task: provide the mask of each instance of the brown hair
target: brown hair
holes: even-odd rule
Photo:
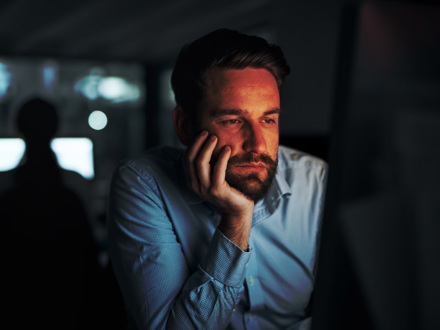
[[[177,105],[182,107],[187,116],[197,121],[198,108],[200,103],[204,96],[205,80],[207,71],[213,68],[236,69],[243,69],[248,67],[255,68],[260,68],[268,70],[275,77],[280,93],[285,77],[290,73],[290,69],[286,61],[283,53],[280,47],[269,43],[261,37],[246,35],[233,30],[224,29],[220,29],[206,35],[190,44],[185,45],[182,49],[177,59],[171,78],[171,82]]]

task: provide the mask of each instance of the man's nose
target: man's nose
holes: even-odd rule
[[[267,150],[267,146],[262,129],[258,124],[253,123],[249,123],[247,128],[246,137],[244,142],[243,149],[247,152],[252,152],[258,154],[265,154]]]

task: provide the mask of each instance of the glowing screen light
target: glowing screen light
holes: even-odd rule
[[[125,78],[113,76],[107,77],[103,77],[99,71],[92,71],[89,75],[76,82],[74,90],[81,93],[90,100],[95,100],[100,97],[113,103],[128,102],[126,101],[132,102],[136,101],[140,98],[141,94],[139,86],[133,83],[129,83]]]
[[[45,65],[43,69],[43,80],[46,91],[52,91],[55,85],[56,81],[56,69],[54,66],[50,65]]]
[[[133,101],[137,100],[140,96],[140,91],[139,87],[134,84],[128,83],[125,79],[118,77],[106,77],[101,80],[98,86],[98,92],[101,97],[111,101],[115,103],[126,101]]]
[[[89,115],[88,122],[90,127],[95,130],[101,130],[106,127],[108,121],[107,117],[104,112],[103,112],[99,110],[95,110]]]
[[[75,171],[82,175],[85,179],[92,179],[94,176],[93,151],[93,142],[88,138],[56,138],[51,141],[51,147],[57,158],[59,164],[63,169]]]
[[[99,71],[97,70],[92,70],[92,72],[87,76],[83,78],[75,83],[74,90],[81,93],[87,98],[90,100],[94,100],[98,98],[99,96],[97,89],[98,84],[99,85],[100,81],[102,78]]]
[[[17,138],[2,138],[0,141],[0,171],[6,171],[11,170],[17,167],[24,154],[25,150],[25,143],[23,139]]]
[[[11,82],[11,78],[12,78],[7,66],[4,64],[0,62],[0,98],[1,98],[6,95],[6,94]]]
[[[94,177],[93,144],[89,138],[81,137],[74,138],[56,138],[51,141],[51,148],[54,152],[61,168],[78,172],[80,174],[87,179],[91,179]],[[19,164],[25,152],[25,140],[18,138],[0,138],[0,171],[7,171],[16,168]]]

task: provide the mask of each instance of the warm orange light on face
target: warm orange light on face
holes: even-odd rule
[[[226,181],[231,185],[255,201],[263,197],[275,176],[279,134],[278,125],[280,106],[279,92],[275,79],[271,73],[264,69],[247,68],[242,70],[213,69],[207,73],[205,96],[201,103],[200,122],[201,128],[218,137],[218,142],[211,161],[215,162],[219,152],[226,145],[231,147],[231,154],[226,172]]]
[[[279,93],[275,78],[268,70],[247,68],[242,70],[235,70],[213,69],[207,73],[207,84],[205,97],[201,104],[201,128],[206,129],[212,134],[216,135],[219,139],[216,152],[226,145],[232,146],[232,156],[248,153],[268,155],[274,161],[277,155],[279,134],[278,127],[278,121],[280,105]],[[243,168],[235,170],[242,172]],[[248,170],[258,171],[250,168]]]

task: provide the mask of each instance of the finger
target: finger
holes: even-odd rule
[[[194,191],[198,191],[200,185],[199,180],[195,166],[194,162],[201,148],[206,140],[208,136],[208,131],[204,130],[197,136],[194,142],[187,150],[185,154],[185,167],[186,177],[189,185]]]
[[[210,165],[212,155],[218,140],[218,139],[215,135],[211,135],[205,142],[199,153],[195,162],[196,164],[197,175],[198,175],[201,188],[205,190],[209,188],[211,184],[211,163]]]
[[[187,149],[186,154],[186,158],[191,162],[193,162],[196,158],[201,148],[205,142],[208,136],[208,132],[204,129],[195,139],[192,145]]]
[[[224,182],[225,181],[227,165],[231,154],[231,150],[230,146],[225,146],[222,150],[215,165],[213,169],[212,182],[212,186],[215,187],[220,187]]]

